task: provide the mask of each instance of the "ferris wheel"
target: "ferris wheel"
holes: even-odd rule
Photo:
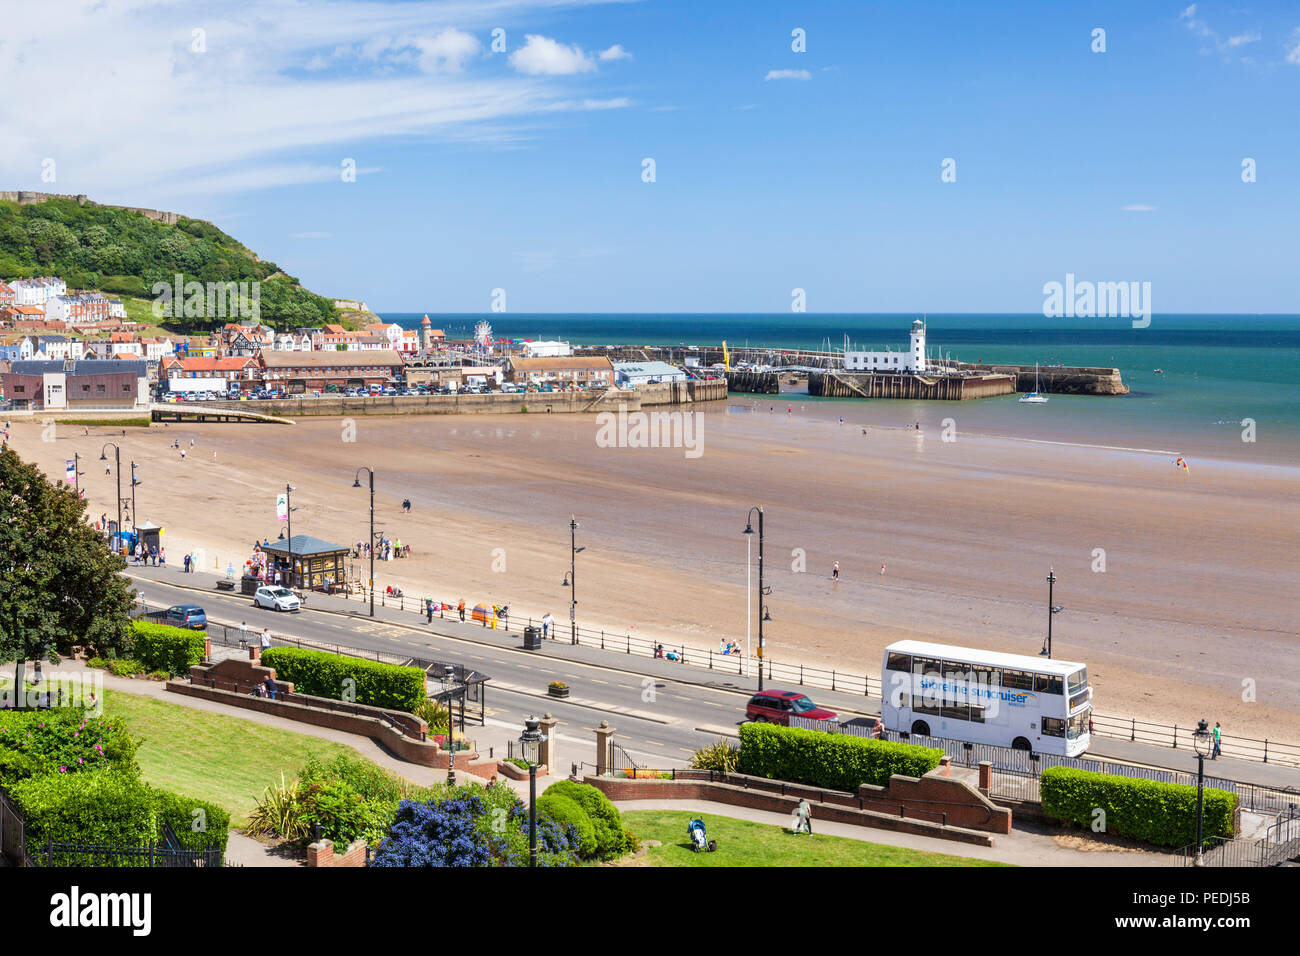
[[[474,340],[477,346],[486,351],[491,350],[492,340],[492,326],[488,321],[484,320],[478,322],[474,329]]]

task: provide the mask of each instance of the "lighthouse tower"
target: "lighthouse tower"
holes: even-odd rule
[[[427,352],[432,350],[433,346],[432,327],[430,319],[427,314],[422,318],[420,337],[422,350]]]
[[[912,324],[910,334],[910,352],[907,367],[915,372],[924,372],[926,368],[925,348],[926,332],[924,319],[917,319]]]

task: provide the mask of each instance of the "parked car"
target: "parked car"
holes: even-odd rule
[[[747,704],[745,717],[755,722],[769,722],[788,726],[791,714],[815,720],[838,720],[838,714],[818,707],[805,694],[796,691],[768,689],[754,695]]]
[[[206,615],[203,609],[196,605],[178,605],[167,609],[162,622],[173,626],[205,631],[207,623]]]
[[[281,586],[264,586],[258,588],[254,595],[254,605],[278,611],[295,612],[301,610],[301,602],[295,593],[289,589]]]

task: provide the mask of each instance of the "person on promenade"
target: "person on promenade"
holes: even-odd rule
[[[241,650],[242,649],[247,647],[248,629],[246,621],[241,621],[239,628],[240,637],[239,638]]]
[[[425,598],[425,604],[427,621],[428,625],[432,623],[433,609],[433,603],[431,599]]]
[[[554,619],[549,611],[543,615],[541,620],[544,640],[550,636],[550,629]]]
[[[260,646],[263,651],[271,647],[271,635],[268,628],[264,627],[264,628],[260,636]]]
[[[158,565],[161,567],[165,567],[165,548],[159,548],[158,553]]]
[[[1213,732],[1213,746],[1211,759],[1217,759],[1221,751],[1221,728],[1220,723],[1216,721]]]
[[[188,573],[190,565],[190,558],[189,554],[186,554],[183,559],[183,569],[184,573]]]
[[[463,598],[458,601],[458,608],[459,620],[463,622],[465,619],[465,602]]]

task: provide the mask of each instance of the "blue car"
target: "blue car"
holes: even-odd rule
[[[180,605],[169,608],[166,612],[162,622],[174,626],[205,631],[207,623],[206,614],[201,607],[194,605]]]

